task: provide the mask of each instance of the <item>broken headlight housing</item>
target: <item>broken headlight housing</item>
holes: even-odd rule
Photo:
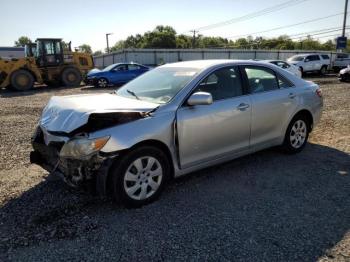
[[[105,144],[106,144],[110,137],[106,136],[107,137],[95,138],[97,139],[79,138],[75,138],[65,143],[60,152],[60,157],[67,158],[72,158],[85,159],[89,157],[93,154],[97,152],[102,149]]]

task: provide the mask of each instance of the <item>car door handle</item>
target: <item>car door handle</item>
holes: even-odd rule
[[[289,93],[288,97],[291,99],[293,99],[297,96],[293,93]]]
[[[237,108],[239,110],[243,111],[248,108],[249,108],[249,104],[242,103],[238,105]]]

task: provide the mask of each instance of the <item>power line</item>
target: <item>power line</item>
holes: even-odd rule
[[[334,34],[322,36],[317,37],[317,39],[331,37],[341,36],[340,35],[339,33],[335,34]],[[305,36],[303,37],[307,37],[309,36]]]
[[[212,29],[218,27],[224,26],[235,23],[243,21],[248,20],[261,16],[274,12],[278,11],[282,9],[296,5],[310,0],[289,0],[289,1],[270,7],[254,12],[239,17],[224,21],[205,26],[200,27],[196,28],[196,31],[203,31]]]
[[[319,30],[318,30],[306,32],[296,34],[288,35],[290,37],[298,36],[300,35],[311,34],[321,32],[332,30],[337,30],[335,31],[342,30],[338,27],[340,26],[336,27],[327,28]]]
[[[334,32],[339,31],[343,30],[341,29],[343,28],[337,28],[339,29],[325,31],[325,32],[316,33],[312,34],[306,33],[300,34],[301,35],[303,36],[299,36],[290,38],[288,39],[294,40],[292,39],[297,39],[303,37],[313,36],[325,34]],[[347,30],[350,27],[346,27]]]
[[[344,14],[343,12],[339,13],[338,13],[331,15],[323,17],[315,18],[316,19],[306,20],[306,21],[293,24],[277,27],[261,31],[245,34],[237,35],[228,37],[228,39],[232,38],[236,38],[248,36],[257,34],[269,32],[281,29],[283,29],[300,25],[317,21],[327,19],[331,17],[333,17]]]

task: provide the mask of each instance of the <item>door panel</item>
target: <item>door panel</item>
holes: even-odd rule
[[[298,95],[292,83],[277,74],[273,70],[260,66],[245,66],[244,69],[250,87],[252,108],[251,130],[250,145],[252,147],[267,144],[267,145],[275,143],[280,140],[283,135],[282,132],[286,122],[295,111],[298,103]]]
[[[191,107],[187,106],[180,108],[177,112],[177,127],[179,148],[180,162],[182,168],[197,164],[203,161],[214,159],[229,153],[233,153],[239,150],[243,150],[249,148],[250,127],[251,109],[250,104],[251,104],[249,95],[216,101],[210,105],[203,105]],[[237,108],[243,103],[250,107],[243,109]]]
[[[127,66],[125,65],[118,65],[118,66],[111,70],[110,73],[110,78],[113,84],[114,83],[118,83],[127,81],[128,77],[128,73]]]
[[[298,96],[294,88],[287,88],[262,93],[252,94],[252,113],[251,136],[251,145],[254,146],[261,144],[277,141],[283,136],[282,132],[286,122],[295,111],[297,107]]]

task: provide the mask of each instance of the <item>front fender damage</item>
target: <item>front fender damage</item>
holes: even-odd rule
[[[98,152],[86,158],[79,159],[63,158],[59,154],[65,142],[58,143],[53,140],[45,141],[44,136],[44,132],[49,133],[51,137],[55,138],[60,137],[67,137],[66,141],[84,136],[88,137],[90,133],[100,130],[134,121],[151,116],[151,112],[127,111],[114,112],[94,113],[90,115],[87,123],[68,133],[61,131],[57,132],[53,130],[45,130],[45,126],[39,126],[32,140],[32,144],[34,151],[31,152],[30,158],[31,162],[39,165],[51,173],[58,173],[69,186],[76,187],[86,187],[95,192],[100,196],[105,196],[107,192],[107,179],[110,168],[119,156],[118,152],[106,154]]]

